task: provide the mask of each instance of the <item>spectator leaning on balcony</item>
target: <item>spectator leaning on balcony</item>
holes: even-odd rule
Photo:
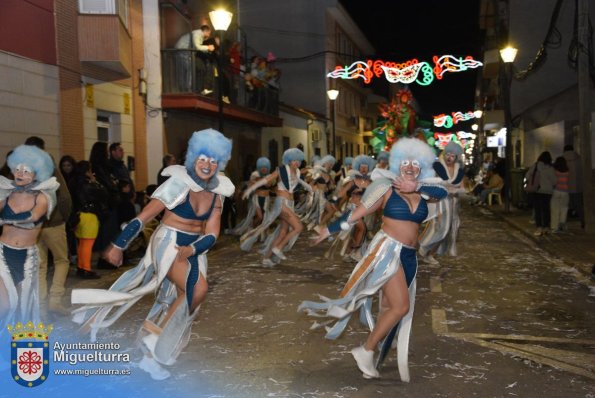
[[[203,25],[198,29],[194,30],[181,36],[175,44],[175,48],[181,50],[195,50],[195,82],[194,89],[204,95],[212,93],[212,79],[210,75],[207,81],[205,77],[212,74],[207,72],[208,60],[208,54],[216,49],[213,44],[203,44],[211,36],[211,28],[207,25]],[[188,51],[178,52],[176,71],[180,87],[178,87],[179,91],[184,92],[195,91],[191,89],[193,80],[191,76],[192,54]]]

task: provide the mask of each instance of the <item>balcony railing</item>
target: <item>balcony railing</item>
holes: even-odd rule
[[[190,94],[199,95],[215,99],[219,98],[217,77],[218,69],[217,57],[194,50],[180,49],[162,49],[162,60],[163,94]],[[222,95],[225,102],[248,108],[278,117],[279,89],[274,84],[262,80],[246,71],[245,66],[237,69],[225,64],[222,69],[223,73]]]

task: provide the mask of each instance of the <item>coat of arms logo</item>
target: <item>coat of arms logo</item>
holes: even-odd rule
[[[24,325],[20,322],[15,325],[8,325],[8,330],[12,336],[11,341],[11,371],[13,379],[19,384],[26,387],[36,387],[45,381],[49,374],[49,335],[53,329],[53,325],[45,325],[42,323],[35,324],[30,321]]]

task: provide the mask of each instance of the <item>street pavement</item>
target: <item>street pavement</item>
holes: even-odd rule
[[[132,386],[139,396],[147,397],[158,392],[180,396],[207,397],[358,397],[595,397],[595,295],[588,265],[593,261],[591,240],[571,225],[571,234],[534,239],[526,211],[509,214],[496,207],[470,207],[465,201],[461,211],[462,219],[457,258],[439,257],[440,266],[420,264],[417,279],[417,293],[409,358],[411,381],[405,384],[399,380],[394,350],[380,370],[381,380],[363,380],[349,351],[365,340],[367,332],[354,315],[343,336],[334,341],[325,340],[323,329],[309,329],[315,320],[296,310],[302,300],[319,300],[319,295],[336,298],[354,265],[338,259],[324,259],[327,242],[313,248],[309,244],[310,233],[303,234],[285,261],[273,268],[262,267],[257,252],[243,253],[235,237],[222,236],[209,256],[209,295],[194,326],[190,343],[171,370],[173,377],[161,382],[153,381],[133,363],[129,377],[100,376],[122,386]],[[99,335],[100,341],[120,343],[123,347],[134,347],[135,335],[153,300],[152,296],[142,300],[106,332]],[[108,287],[122,271],[101,271],[102,279],[92,281],[69,278],[69,287]],[[66,318],[54,318],[57,331],[66,334],[76,329]],[[129,348],[134,363],[141,357],[138,349]]]

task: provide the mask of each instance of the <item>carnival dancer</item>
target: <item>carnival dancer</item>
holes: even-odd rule
[[[294,201],[293,194],[299,184],[311,193],[312,188],[300,178],[299,164],[304,160],[304,153],[296,148],[290,148],[283,153],[283,165],[266,177],[261,179],[248,188],[243,195],[244,199],[259,188],[268,184],[277,179],[277,195],[272,209],[268,212],[261,225],[243,235],[240,239],[242,250],[249,251],[262,233],[266,232],[273,222],[279,219],[280,223],[272,234],[268,235],[262,252],[264,256],[262,262],[265,266],[273,266],[277,263],[272,259],[273,255],[282,261],[287,258],[283,252],[290,250],[303,229],[303,225],[294,211]]]
[[[381,151],[377,156],[377,161],[376,168],[381,169],[389,169],[389,156],[390,156],[389,152],[385,151]]]
[[[325,225],[337,210],[333,204],[327,200],[332,194],[333,189],[335,188],[334,181],[331,175],[331,171],[336,161],[332,155],[325,155],[315,166],[313,172],[313,178],[311,184],[313,187],[313,200],[312,205],[309,210],[303,218],[304,223],[308,223],[308,230],[311,230],[314,226]]]
[[[16,321],[24,324],[30,321],[37,323],[39,319],[39,255],[36,243],[44,221],[49,217],[56,205],[56,192],[59,186],[53,174],[54,164],[49,154],[35,146],[27,145],[20,145],[7,157],[7,163],[14,177],[13,182],[0,175],[0,223],[2,230],[0,237],[0,332],[6,329],[6,325]]]
[[[374,159],[366,155],[358,155],[353,162],[353,169],[351,169],[342,189],[337,196],[333,196],[332,203],[340,203],[344,201],[348,201],[346,211],[352,211],[360,205],[362,196],[370,182],[370,172],[374,169],[375,163]],[[366,239],[368,230],[365,219],[372,219],[374,215],[369,215],[358,221],[346,231],[341,231],[337,237],[331,244],[325,255],[325,259],[333,257],[336,251],[340,249],[340,253],[344,260],[349,261],[359,261],[365,251],[366,245]]]
[[[294,212],[301,220],[308,214],[313,204],[314,195],[310,195],[308,190],[306,195],[304,195],[300,187],[298,187],[297,197],[294,206]],[[320,162],[321,158],[318,154],[311,157],[310,165],[306,164],[306,166],[300,169],[300,174],[303,179],[307,184],[311,184],[313,180],[313,175],[315,170],[315,166]],[[301,162],[304,164],[307,162]]]
[[[446,254],[453,256],[457,256],[456,242],[460,225],[459,209],[460,210],[459,194],[466,192],[462,186],[464,171],[460,158],[463,152],[462,147],[458,144],[451,141],[444,149],[438,161],[434,162],[433,167],[438,177],[444,181],[443,186],[448,190],[448,196],[434,205],[436,214],[427,224],[419,239],[419,252],[421,260],[431,264],[438,265],[439,261],[434,258],[433,254],[441,255]]]
[[[407,362],[409,337],[413,313],[416,284],[415,280],[417,269],[416,248],[418,229],[428,214],[427,201],[444,198],[448,192],[442,187],[426,180],[434,175],[432,166],[435,156],[433,151],[425,142],[412,138],[401,138],[392,146],[390,160],[390,171],[376,169],[372,176],[373,182],[367,189],[360,206],[331,224],[321,232],[314,243],[319,243],[333,233],[344,230],[367,214],[382,208],[384,214],[382,228],[375,236],[362,260],[357,264],[338,299],[323,298],[323,302],[304,301],[297,309],[306,310],[310,315],[334,317],[338,319],[332,327],[327,327],[326,339],[335,339],[343,332],[354,312],[360,309],[360,319],[371,331],[364,345],[356,348],[351,351],[364,378],[378,378],[379,373],[374,362],[374,351],[384,338],[383,349],[391,346],[394,335],[398,329],[397,349],[399,373],[403,381],[410,380]],[[375,294],[380,291],[380,311],[375,321],[372,313],[372,302]],[[333,320],[322,325],[330,324]]]
[[[271,185],[266,185],[259,188],[253,193],[249,199],[247,215],[235,228],[229,231],[230,234],[240,236],[247,232],[250,228],[255,228],[260,225],[264,217],[270,206],[270,202],[269,198]],[[269,159],[265,157],[260,157],[256,163],[256,170],[251,175],[248,184],[248,188],[258,180],[265,177],[270,174],[271,163]],[[273,184],[274,180],[270,183]]]
[[[172,365],[189,340],[191,326],[207,293],[207,262],[206,253],[213,247],[219,234],[223,198],[233,194],[234,186],[228,178],[216,173],[224,168],[231,155],[232,142],[216,130],[208,129],[193,133],[188,144],[185,166],[172,165],[164,169],[162,174],[170,177],[155,190],[150,201],[136,218],[129,222],[106,252],[106,259],[117,266],[122,264],[122,253],[141,231],[146,223],[164,211],[161,222],[153,234],[144,256],[136,267],[124,273],[108,290],[90,289],[74,289],[72,295],[72,304],[84,304],[74,312],[73,320],[82,325],[81,332],[91,332],[91,340],[95,341],[98,330],[111,326],[121,315],[146,294],[156,292],[154,304],[140,330],[139,337],[144,355],[138,366],[150,374],[154,380],[163,380],[171,375],[162,365]]]

